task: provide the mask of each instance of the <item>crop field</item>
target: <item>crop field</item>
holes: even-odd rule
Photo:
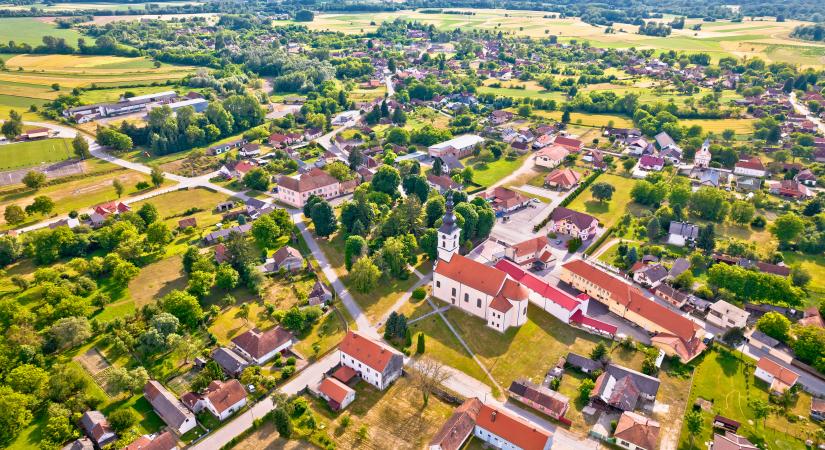
[[[92,86],[116,88],[120,86],[161,84],[184,77],[194,69],[188,66],[163,65],[156,69],[151,59],[109,56],[61,55],[38,55],[23,54],[2,56],[9,71],[0,72],[0,116],[6,116],[11,109],[25,111],[32,105],[39,106],[76,87],[87,88]],[[125,88],[114,94],[106,89],[98,94],[96,90],[89,91],[89,97],[93,98],[97,96],[116,100]],[[140,93],[164,90],[163,86],[129,88],[132,92]],[[56,82],[59,90],[52,88]]]
[[[121,3],[94,2],[62,3],[42,3],[38,2],[30,5],[12,5],[3,7],[10,10],[22,10],[34,7],[49,12],[66,11],[89,10],[129,11],[134,10],[144,10],[149,3],[131,3],[127,4]],[[203,2],[175,1],[162,2],[163,6],[199,5]]]
[[[4,42],[13,41],[17,43],[23,43],[35,46],[42,44],[42,40],[43,36],[51,36],[66,39],[67,43],[75,47],[77,46],[77,39],[83,36],[74,29],[63,29],[59,28],[54,24],[43,21],[36,18],[2,18],[0,21],[0,42]]]
[[[418,11],[402,11],[371,14],[319,14],[313,22],[306,24],[310,29],[338,31],[346,33],[357,33],[374,31],[381,22],[401,18],[433,25],[440,30],[465,29],[476,29],[518,34],[538,38],[555,35],[562,41],[585,40],[595,46],[607,48],[646,48],[709,53],[715,61],[724,56],[749,57],[759,57],[772,62],[788,62],[808,66],[825,66],[825,45],[798,41],[790,38],[789,33],[800,23],[796,21],[776,22],[771,19],[744,20],[740,23],[725,21],[706,23],[698,19],[686,20],[685,30],[674,30],[670,37],[653,37],[636,34],[638,26],[626,24],[618,24],[614,27],[617,31],[613,34],[605,34],[604,28],[587,24],[576,18],[544,18],[552,13],[540,11],[520,11],[496,9],[473,9],[447,8],[451,11],[469,11],[473,15],[443,14],[425,14]],[[696,31],[689,29],[696,24],[702,24],[701,30]],[[291,23],[290,21],[275,21],[276,25]]]
[[[43,163],[63,161],[72,157],[74,152],[71,149],[69,139],[50,139],[44,140],[8,144],[0,146],[0,170],[5,170],[35,166]]]

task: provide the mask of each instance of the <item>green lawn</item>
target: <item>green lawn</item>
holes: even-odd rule
[[[610,201],[603,202],[593,199],[591,194],[592,186],[581,193],[576,198],[567,208],[587,213],[592,215],[598,219],[603,227],[607,228],[615,224],[618,220],[627,210],[627,206],[632,203],[630,193],[635,181],[629,178],[612,174],[603,174],[596,179],[594,183],[598,183],[602,182],[610,184],[616,189]]]
[[[788,415],[802,417],[792,423],[787,419],[784,412],[774,405],[774,412],[768,416],[765,429],[761,420],[757,421],[748,403],[751,399],[768,400],[768,395],[765,384],[753,377],[753,361],[737,353],[709,351],[700,357],[695,373],[688,404],[692,404],[700,397],[713,403],[712,412],[703,412],[704,426],[695,440],[697,444],[711,439],[711,423],[716,413],[740,422],[739,434],[743,435],[755,443],[764,438],[767,448],[779,450],[801,450],[806,448],[803,440],[814,436],[819,427],[808,419],[811,397],[804,392],[800,393],[797,401],[787,411]],[[686,426],[682,431],[680,449],[688,450],[690,439]]]
[[[0,170],[8,170],[35,166],[40,164],[64,161],[74,156],[70,139],[47,139],[43,140],[30,141],[0,145]]]
[[[792,252],[783,252],[785,264],[790,266],[798,264],[812,276],[810,283],[807,288],[809,294],[809,304],[812,306],[818,305],[825,297],[825,277],[820,276],[825,272],[825,256],[819,255],[810,255]]]
[[[490,186],[518,169],[526,160],[530,155],[529,153],[512,160],[502,157],[491,163],[481,163],[472,158],[465,161],[465,165],[472,165],[474,172],[473,182],[484,186]]]
[[[2,18],[0,21],[0,42],[14,41],[19,44],[24,43],[34,46],[42,45],[42,38],[45,36],[52,36],[58,38],[64,38],[70,46],[77,47],[77,39],[84,36],[73,29],[61,29],[54,25],[32,18]]]

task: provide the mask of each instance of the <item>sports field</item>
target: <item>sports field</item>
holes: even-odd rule
[[[538,38],[555,35],[562,41],[585,40],[596,46],[606,48],[646,48],[695,52],[707,52],[715,59],[725,56],[750,57],[757,56],[771,62],[787,62],[808,66],[825,66],[825,45],[790,39],[789,34],[800,22],[796,21],[776,22],[772,19],[745,20],[740,23],[725,21],[706,23],[698,19],[688,19],[684,30],[674,30],[670,37],[653,37],[636,34],[639,27],[627,24],[615,24],[616,34],[605,34],[605,28],[589,25],[576,18],[554,19],[543,17],[551,13],[540,11],[527,11],[447,8],[452,11],[471,11],[475,15],[439,14],[424,14],[418,11],[403,11],[363,14],[317,14],[314,21],[305,25],[313,29],[357,33],[374,31],[381,22],[401,18],[433,25],[440,30],[475,29],[508,32]],[[696,31],[689,29],[695,24],[702,24],[701,30]],[[290,21],[275,21],[276,25],[291,23]]]
[[[34,166],[45,163],[56,162],[63,161],[72,157],[73,153],[69,139],[48,139],[43,140],[15,143],[0,145],[0,170],[8,170]]]
[[[132,58],[112,56],[62,55],[43,55],[21,54],[19,55],[0,55],[9,70],[0,73],[0,116],[6,116],[11,108],[24,112],[33,104],[39,106],[76,87],[87,88],[92,86],[118,88],[117,94],[108,93],[100,96],[118,96],[125,90],[122,86],[164,84],[169,80],[177,80],[192,72],[195,68],[188,66],[180,66],[164,64],[155,69],[153,61],[147,58]],[[165,86],[152,86],[145,89],[150,92],[165,90]],[[139,86],[128,90],[145,93]],[[55,83],[59,86],[59,91],[52,88]],[[96,91],[89,91],[89,96],[94,96]]]

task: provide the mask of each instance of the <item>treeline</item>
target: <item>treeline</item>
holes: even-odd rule
[[[5,43],[0,43],[0,53],[10,53],[17,54],[28,53],[51,54],[73,54],[96,55],[110,55],[130,57],[140,56],[141,52],[137,49],[119,44],[111,36],[103,36],[95,40],[95,45],[87,45],[85,39],[79,38],[75,46],[64,39],[46,35],[42,37],[43,45],[33,46],[27,43],[18,43],[12,40]]]
[[[794,28],[790,36],[794,38],[813,41],[821,41],[825,40],[825,25],[817,23],[819,24],[805,25],[800,25]]]

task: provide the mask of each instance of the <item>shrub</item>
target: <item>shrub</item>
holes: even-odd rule
[[[426,296],[426,289],[422,287],[419,287],[414,290],[412,294],[412,298],[418,301],[423,300]]]

